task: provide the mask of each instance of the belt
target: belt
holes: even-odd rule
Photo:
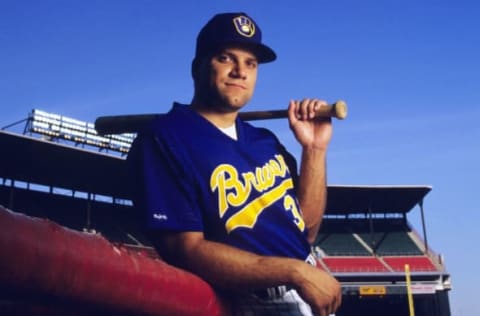
[[[294,288],[290,286],[286,285],[279,285],[281,286],[272,287],[264,289],[254,291],[252,294],[258,298],[265,300],[272,299],[278,299],[283,297],[286,293]],[[311,254],[309,254],[305,260],[305,262],[313,266],[316,266],[316,261],[315,257]]]

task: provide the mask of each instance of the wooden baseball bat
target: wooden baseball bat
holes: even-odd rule
[[[95,121],[95,128],[98,134],[103,135],[130,133],[135,133],[139,131],[150,121],[163,114],[140,114],[138,115],[129,115],[107,116],[98,117]],[[288,110],[270,110],[268,111],[252,111],[240,112],[239,115],[242,120],[250,121],[255,120],[263,120],[284,118],[288,117]],[[317,117],[333,117],[342,120],[346,118],[347,114],[347,106],[345,102],[340,100],[332,104],[318,109],[315,115]]]

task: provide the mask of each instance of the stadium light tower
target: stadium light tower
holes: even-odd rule
[[[111,150],[123,154],[127,154],[136,135],[133,133],[128,133],[113,135],[100,136],[95,129],[94,124],[82,121],[72,118],[53,113],[46,112],[38,109],[33,109],[29,115],[25,130],[26,133],[33,133],[46,136],[51,140],[57,141],[62,140],[74,142],[76,145],[80,144],[95,147],[101,150]]]

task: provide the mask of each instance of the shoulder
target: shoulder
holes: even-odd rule
[[[189,120],[191,109],[186,105],[174,103],[172,107],[168,112],[164,114],[160,114],[153,119],[146,127],[145,131],[156,133],[169,130],[170,129],[178,129]]]
[[[162,135],[174,134],[174,127],[180,124],[176,108],[176,104],[174,104],[172,108],[166,113],[156,115],[143,126],[138,132],[133,143],[130,151],[129,156],[131,156],[133,152],[137,151],[141,148],[153,143],[155,139],[164,138],[169,138]]]
[[[155,115],[153,119],[147,122],[139,132],[138,131],[137,138],[139,139],[148,138],[154,136],[160,137],[163,135],[174,135],[181,131],[183,126],[188,126],[189,122],[191,115],[188,113],[192,110],[186,105],[181,104],[177,103],[174,103],[170,110],[166,113],[160,114]]]

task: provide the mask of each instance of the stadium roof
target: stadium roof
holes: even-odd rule
[[[58,143],[4,131],[0,131],[0,145],[3,149],[0,158],[0,177],[37,184],[109,196],[119,198],[128,198],[126,187],[127,175],[124,159],[115,156]]]
[[[0,157],[0,177],[4,178],[50,186],[120,198],[128,199],[127,171],[125,165],[125,159],[116,156],[31,137],[4,131],[0,131],[0,145],[4,152]],[[376,213],[407,213],[417,205],[432,188],[428,186],[348,186],[334,185],[328,187],[327,214],[338,215]]]
[[[426,185],[398,186],[386,186],[328,186],[327,214],[331,214],[374,213],[406,213],[413,209],[416,205],[420,203],[426,195],[432,188]]]

